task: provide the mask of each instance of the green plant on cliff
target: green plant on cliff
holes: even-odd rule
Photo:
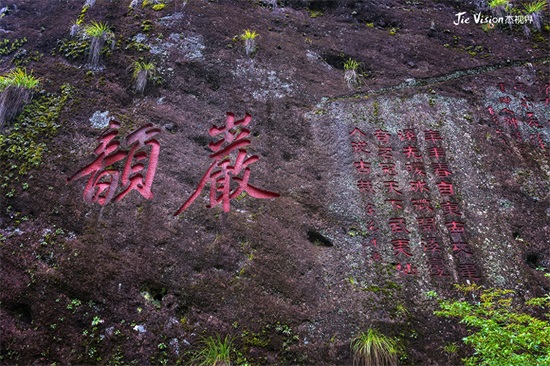
[[[6,124],[13,120],[21,111],[24,105],[31,101],[33,91],[39,86],[39,79],[33,76],[32,73],[28,74],[25,69],[17,68],[0,77],[0,132],[2,132]]]
[[[133,65],[133,78],[135,83],[134,88],[135,92],[141,94],[144,92],[148,80],[154,79],[155,73],[155,66],[153,62],[148,62],[136,61]]]
[[[100,57],[103,47],[107,41],[112,41],[114,38],[114,34],[106,23],[99,22],[92,22],[84,28],[84,32],[87,36],[91,38],[89,53],[89,62],[92,67],[96,67],[99,66]]]
[[[248,57],[256,51],[256,43],[255,39],[260,35],[255,31],[246,29],[244,33],[240,35],[240,38],[244,41],[245,47],[245,52]]]
[[[502,16],[507,12],[510,7],[510,3],[509,0],[490,0],[488,4],[492,14],[495,16]]]
[[[215,337],[207,337],[202,340],[200,349],[194,354],[190,365],[195,366],[231,366],[231,356],[233,352],[233,343],[231,338],[227,336],[222,340],[219,334]]]
[[[401,353],[401,348],[398,341],[381,333],[374,329],[370,329],[359,334],[351,341],[351,348],[354,366],[370,366],[393,365],[397,364],[398,355]]]
[[[440,302],[440,310],[435,312],[436,315],[451,318],[459,318],[461,323],[465,324],[472,330],[471,334],[463,339],[464,343],[474,348],[474,355],[463,359],[466,366],[482,365],[489,366],[550,365],[550,324],[548,320],[544,320],[524,312],[520,306],[515,304],[513,299],[514,291],[503,289],[487,289],[475,284],[470,285],[456,285],[457,289],[473,300],[444,300]],[[550,305],[550,294],[545,297],[529,299],[525,304],[530,312],[536,312],[537,308],[549,309]]]
[[[547,0],[541,0],[532,2],[523,3],[524,11],[525,15],[532,17],[532,23],[535,28],[540,32],[541,31],[544,18],[543,15],[548,6]],[[524,25],[524,30],[527,36],[529,36],[530,32],[529,28],[527,24]]]
[[[360,65],[360,63],[350,58],[344,63],[344,79],[348,87],[352,88],[358,84],[358,69]]]

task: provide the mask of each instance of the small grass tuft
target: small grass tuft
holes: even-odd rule
[[[344,79],[348,87],[352,88],[356,86],[359,82],[358,77],[358,69],[360,65],[360,63],[350,58],[348,60],[344,62],[344,68],[345,72],[344,75]]]
[[[87,36],[91,38],[90,48],[89,53],[89,62],[92,67],[97,67],[99,64],[101,51],[106,41],[114,39],[114,34],[106,23],[93,21],[88,25],[84,28],[84,32]]]
[[[194,355],[191,362],[191,366],[231,366],[231,354],[233,351],[233,341],[228,335],[222,340],[219,334],[215,337],[207,337],[202,340],[201,347]]]
[[[398,343],[395,339],[386,336],[373,329],[369,329],[368,331],[361,333],[354,338],[351,343],[351,348],[353,355],[353,366],[369,366],[392,365],[396,365],[398,356],[400,352],[400,347]]]
[[[148,62],[136,61],[133,65],[133,78],[135,83],[134,88],[135,92],[141,94],[144,92],[148,80],[149,80],[154,78],[156,69],[154,63]]]
[[[28,103],[32,98],[32,91],[38,87],[39,83],[39,79],[33,76],[32,72],[28,75],[25,69],[20,68],[16,68],[4,76],[0,76],[0,132],[2,131],[5,125],[16,117],[21,111],[24,105]]]

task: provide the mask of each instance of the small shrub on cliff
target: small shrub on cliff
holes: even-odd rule
[[[18,68],[11,71],[4,76],[0,76],[0,132],[2,131],[5,125],[16,117],[21,111],[24,105],[28,103],[31,99],[33,90],[36,89],[39,83],[39,79],[35,78],[32,74],[27,74],[25,69]]]
[[[394,339],[384,335],[373,329],[369,329],[368,331],[361,333],[354,338],[351,343],[351,347],[353,358],[353,366],[371,366],[392,365],[396,365],[398,356],[401,350],[398,342]]]
[[[490,0],[488,4],[492,14],[495,16],[503,16],[508,10],[510,6],[510,4],[508,0]]]
[[[360,65],[359,62],[356,61],[350,58],[344,64],[344,68],[345,72],[344,75],[344,79],[348,86],[351,88],[358,84],[358,75],[357,70]]]
[[[478,285],[456,285],[459,290],[473,299],[472,301],[458,300],[460,301],[444,300],[440,302],[440,310],[434,313],[439,316],[457,318],[471,329],[472,333],[463,339],[464,343],[473,347],[475,351],[473,355],[464,359],[465,366],[506,366],[529,365],[550,365],[550,322],[533,316],[522,311],[519,305],[513,305],[513,291],[502,289],[484,289]],[[528,300],[525,304],[531,311],[535,311],[537,307],[548,308],[550,304],[550,294],[545,297]]]
[[[106,42],[114,39],[114,34],[106,23],[92,22],[84,28],[84,32],[87,36],[91,38],[89,53],[89,62],[92,67],[98,67],[100,59],[101,51]]]
[[[240,38],[244,41],[245,47],[245,52],[248,57],[256,51],[256,42],[255,40],[259,35],[256,31],[252,30],[253,31],[246,29],[244,33],[240,35]]]
[[[135,83],[134,88],[135,92],[141,94],[144,92],[146,85],[148,80],[153,79],[155,74],[155,67],[154,63],[150,62],[146,62],[136,61],[133,65],[133,78]]]

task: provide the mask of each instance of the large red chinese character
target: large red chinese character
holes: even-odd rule
[[[445,202],[441,204],[441,206],[443,209],[445,214],[448,215],[453,215],[462,216],[462,215],[458,210],[458,203],[452,202]]]
[[[391,136],[388,132],[388,131],[377,129],[379,130],[375,130],[374,134],[377,140],[383,144],[385,144],[389,143],[390,136]]]
[[[369,162],[365,162],[362,160],[358,161],[356,161],[353,163],[358,173],[366,174],[370,174],[371,170],[371,163]]]
[[[427,183],[423,181],[412,181],[414,182],[409,182],[411,187],[414,192],[420,192],[420,193],[424,191],[429,192],[429,190],[427,187]]]
[[[392,232],[402,232],[411,233],[407,230],[406,226],[406,222],[404,218],[390,218],[389,223],[390,228]]]
[[[526,123],[530,126],[536,128],[541,128],[541,126],[537,118],[535,117],[533,112],[526,112],[527,120],[526,118]]]
[[[413,129],[405,129],[403,130],[399,130],[398,133],[398,137],[400,141],[406,141],[404,140],[411,141],[416,141],[416,135]]]
[[[417,147],[415,146],[410,146],[410,145],[403,148],[403,153],[406,155],[407,159],[414,158],[421,158],[421,155],[419,155],[419,151]]]
[[[454,195],[454,191],[452,183],[442,181],[436,184],[438,188],[441,195]]]
[[[398,182],[396,181],[384,181],[384,187],[388,189],[388,193],[390,193],[394,192],[400,195],[402,194],[402,192],[396,189],[400,187],[398,187]]]
[[[413,255],[410,252],[409,243],[409,239],[392,239],[391,242],[393,246],[394,252],[394,256],[396,256],[400,254],[400,253],[405,255],[409,257]]]
[[[159,133],[160,129],[152,127],[150,122],[128,135],[125,140],[126,147],[130,150],[120,150],[120,141],[116,139],[120,125],[117,121],[111,121],[109,130],[99,137],[100,143],[93,152],[98,156],[92,163],[81,169],[66,181],[71,182],[85,176],[90,175],[84,191],[84,199],[89,202],[97,202],[101,205],[105,205],[114,199],[115,202],[120,200],[134,189],[147,199],[153,199],[152,185],[157,166],[160,149],[160,144],[152,137]],[[121,175],[112,165],[126,159]],[[125,189],[115,196],[119,183],[119,177]],[[150,160],[146,169],[144,163],[148,159]],[[150,146],[150,151],[145,150]]]
[[[213,152],[210,156],[214,161],[200,181],[198,187],[176,213],[178,215],[189,207],[200,194],[207,183],[210,183],[210,203],[207,207],[213,207],[221,202],[224,212],[230,211],[230,200],[239,196],[243,191],[255,198],[261,198],[265,199],[279,197],[279,194],[257,188],[249,184],[250,172],[249,165],[259,160],[259,157],[255,155],[247,158],[246,146],[250,145],[251,141],[245,138],[251,133],[245,127],[250,123],[252,116],[248,114],[243,119],[236,121],[233,113],[228,112],[226,118],[226,125],[219,127],[214,126],[209,129],[210,136],[223,135],[219,141],[209,143],[209,147]],[[231,165],[229,154],[238,149],[234,164]],[[232,179],[238,185],[232,191],[231,184]],[[242,177],[237,176],[242,173]]]

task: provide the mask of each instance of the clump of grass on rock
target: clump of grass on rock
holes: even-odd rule
[[[5,125],[16,117],[20,113],[23,108],[32,98],[33,91],[39,86],[39,79],[33,76],[32,73],[28,74],[25,69],[18,68],[11,71],[5,75],[0,77],[0,132],[2,131]]]
[[[393,365],[397,365],[398,354],[400,353],[401,349],[399,344],[395,339],[388,337],[374,329],[370,329],[367,331],[359,334],[351,341],[351,349],[353,356],[353,366],[372,366]]]
[[[153,62],[148,62],[136,61],[133,65],[133,78],[135,83],[134,88],[135,92],[139,94],[143,93],[147,84],[147,81],[154,78],[155,74],[155,66]]]
[[[89,64],[94,68],[98,67],[100,60],[101,52],[106,42],[114,40],[114,34],[106,23],[99,22],[92,22],[84,28],[85,35],[91,38],[89,53]]]

